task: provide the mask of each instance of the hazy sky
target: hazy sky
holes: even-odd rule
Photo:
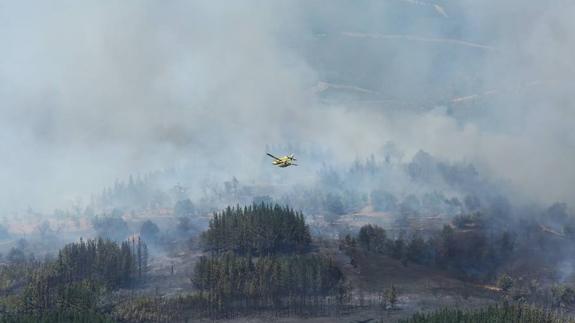
[[[559,200],[575,203],[575,135],[572,130],[575,119],[574,97],[575,5],[572,1],[419,1],[392,0],[380,1],[0,1],[0,180],[0,207],[5,211],[30,206],[41,209],[62,206],[128,175],[186,163],[196,165],[199,176],[236,175],[246,178],[260,174],[254,162],[261,160],[266,144],[314,143],[333,151],[342,163],[379,151],[386,141],[395,141],[409,156],[421,148],[447,160],[468,160],[490,176],[507,181],[522,195],[544,203]],[[357,90],[352,100],[326,99],[317,90],[319,81],[364,89],[378,98],[371,103]],[[485,93],[481,99],[452,103],[452,99]]]

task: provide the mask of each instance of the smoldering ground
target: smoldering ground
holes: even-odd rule
[[[573,202],[575,138],[571,125],[575,115],[571,90],[573,86],[574,4],[567,1],[439,1],[387,1],[243,2],[173,1],[74,2],[0,1],[0,47],[1,164],[2,187],[0,204],[4,213],[30,206],[42,209],[65,206],[129,174],[185,164],[199,184],[202,178],[265,178],[259,164],[267,145],[314,144],[332,152],[331,164],[344,163],[376,153],[390,140],[405,151],[407,159],[421,148],[442,159],[472,161],[484,175],[509,182],[519,197],[547,203],[557,200]],[[321,159],[289,173],[293,181],[317,172]],[[319,83],[335,84],[336,96],[316,90]]]

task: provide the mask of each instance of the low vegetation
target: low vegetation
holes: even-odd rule
[[[491,323],[573,323],[575,320],[561,315],[554,311],[542,309],[533,306],[504,304],[504,305],[491,306],[483,309],[475,310],[445,309],[427,314],[415,314],[412,318],[404,320],[400,320],[399,323]]]

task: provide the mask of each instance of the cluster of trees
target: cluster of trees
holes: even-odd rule
[[[160,189],[157,183],[158,177],[163,175],[159,174],[150,174],[143,177],[136,177],[130,176],[127,182],[120,181],[116,181],[112,187],[104,189],[94,202],[96,207],[105,209],[120,208],[137,208],[139,209],[165,207],[173,203],[168,193]]]
[[[122,217],[122,213],[119,209],[115,209],[112,214],[94,217],[91,222],[99,237],[116,241],[122,241],[128,238],[131,232],[126,221]],[[140,227],[140,236],[148,242],[157,242],[160,238],[160,229],[155,223],[150,220],[146,220]]]
[[[31,253],[28,254],[28,256],[24,250],[26,248],[22,246],[17,246],[19,247],[12,247],[9,251],[4,258],[8,263],[13,264],[22,264],[28,262],[32,262],[34,259],[34,255]],[[27,241],[23,239],[22,239],[22,241]]]
[[[467,277],[486,280],[494,278],[498,267],[510,256],[515,247],[513,235],[506,231],[499,234],[495,234],[491,237],[481,230],[470,230],[466,232],[458,232],[447,224],[442,231],[426,240],[418,236],[407,239],[401,237],[394,239],[388,238],[384,229],[376,225],[369,224],[360,228],[357,238],[347,235],[341,242],[341,247],[350,250],[357,248],[367,251],[387,255],[400,260],[406,264],[410,262],[427,265],[431,265],[454,271]]]
[[[563,308],[575,305],[575,289],[571,286],[564,284],[554,284],[550,286],[545,284],[541,284],[539,280],[535,279],[527,280],[522,277],[514,277],[507,273],[501,273],[496,281],[496,285],[505,293],[505,300],[521,303],[534,303],[543,305],[548,308]]]
[[[228,208],[219,214],[215,214],[208,230],[202,234],[202,241],[207,250],[212,252],[207,256],[201,257],[195,268],[192,281],[203,297],[208,300],[207,306],[211,309],[217,309],[220,313],[258,308],[265,309],[289,309],[318,306],[329,302],[342,303],[349,297],[349,291],[342,272],[330,259],[316,254],[306,254],[311,245],[311,237],[303,215],[287,207],[267,205],[262,203],[243,208]]]
[[[17,272],[24,275],[21,282],[25,286],[18,288],[17,286],[6,292],[14,301],[9,304],[2,304],[5,312],[3,318],[6,322],[110,322],[109,318],[100,312],[98,302],[106,291],[113,290],[122,287],[132,286],[136,281],[144,277],[147,265],[147,248],[144,242],[138,239],[118,243],[100,238],[96,240],[84,240],[66,245],[59,253],[56,259],[33,263],[15,264],[21,270],[9,270],[10,265],[2,268],[0,277],[5,277],[7,273]]]
[[[451,225],[447,225],[440,231],[423,238],[416,236],[406,239],[401,237],[392,239],[388,237],[384,229],[373,225],[368,225],[361,228],[356,236],[347,235],[341,242],[342,247],[348,249],[353,260],[354,250],[387,255],[402,260],[405,264],[412,262],[446,269],[463,278],[469,278],[495,284],[503,291],[506,299],[516,302],[532,302],[554,308],[558,308],[575,305],[575,292],[572,286],[546,284],[547,279],[557,282],[569,277],[570,271],[561,266],[575,250],[574,239],[565,228],[566,224],[575,223],[574,219],[564,204],[557,203],[545,210],[528,210],[520,219],[511,217],[508,203],[503,199],[480,212],[474,212],[454,217]],[[516,273],[525,270],[536,272],[542,268],[557,268],[542,279],[527,279]],[[468,198],[465,202],[468,208],[477,208],[480,203],[472,198]],[[503,268],[517,270],[504,273]],[[526,264],[525,259],[530,259]]]
[[[178,220],[177,231],[184,236],[189,236],[190,231],[197,233],[196,232],[198,231],[192,221],[193,217],[198,214],[198,209],[190,199],[188,198],[177,201],[174,208],[174,215]]]
[[[122,213],[119,209],[115,209],[111,215],[105,216],[95,217],[92,221],[92,225],[100,237],[117,241],[121,241],[125,239],[129,234],[129,229],[127,224],[125,220],[121,217]]]
[[[325,221],[331,224],[335,224],[340,219],[342,215],[357,212],[369,204],[368,195],[358,190],[345,188],[336,186],[335,189],[325,190],[321,188],[306,188],[298,187],[292,191],[284,195],[278,199],[281,203],[288,204],[298,208],[309,214],[320,214],[324,217]]]
[[[231,251],[243,255],[269,255],[279,253],[302,253],[309,249],[311,242],[311,237],[302,213],[296,212],[289,208],[276,205],[255,204],[247,207],[226,208],[223,212],[214,214],[213,218],[210,222],[208,230],[202,233],[201,242],[206,250],[216,253]]]
[[[375,211],[386,212],[391,212],[396,211],[398,203],[397,198],[392,194],[383,190],[377,189],[371,192],[370,197],[372,206]]]
[[[192,310],[194,317],[225,316],[262,310],[286,311],[290,313],[316,313],[329,309],[339,308],[350,301],[349,288],[340,269],[328,258],[307,252],[311,249],[311,236],[302,214],[286,207],[261,204],[243,208],[229,208],[214,217],[209,229],[202,236],[202,242],[210,253],[200,259],[191,278],[198,291],[185,296],[162,300],[152,297],[136,298],[116,304],[103,302],[114,289],[134,287],[135,283],[145,277],[148,254],[146,244],[138,238],[122,242],[106,239],[84,240],[64,246],[56,257],[40,262],[23,259],[9,264],[13,270],[8,271],[4,267],[0,272],[0,279],[12,281],[21,274],[24,279],[3,285],[3,292],[11,296],[0,301],[0,310],[5,314],[2,319],[12,322],[74,321],[93,322],[166,320],[189,318]],[[117,225],[121,231],[124,223],[120,217],[107,217],[114,220],[95,219],[101,230]],[[158,235],[158,227],[151,222],[144,222],[141,227],[142,235],[149,238]]]
[[[433,323],[437,322],[446,323],[455,323],[468,322],[481,323],[504,322],[539,323],[543,322],[552,323],[574,323],[575,319],[560,315],[553,311],[539,308],[533,306],[514,304],[504,304],[502,305],[496,305],[477,310],[444,309],[430,313],[424,314],[419,313],[408,319],[400,320],[399,323]]]
[[[347,189],[340,193],[335,192],[326,194],[322,196],[322,202],[323,212],[328,223],[334,223],[338,221],[341,216],[347,213],[352,213],[360,211],[363,208],[368,205],[368,200],[367,195],[355,190]]]
[[[4,295],[8,295],[12,294],[23,287],[27,284],[28,280],[32,273],[39,264],[35,261],[26,261],[22,262],[11,262],[4,264],[0,265],[0,296]]]
[[[142,224],[140,228],[140,236],[146,241],[153,242],[157,242],[159,238],[160,230],[158,226],[153,222],[150,220],[148,220],[143,223]]]
[[[187,198],[187,192],[185,188],[176,183],[183,181],[187,183],[190,179],[187,173],[179,169],[170,168],[141,175],[134,176],[130,175],[126,181],[116,181],[113,186],[106,188],[97,196],[92,201],[91,206],[96,209],[110,210],[115,208],[126,209],[153,209],[171,207],[178,201]]]
[[[42,266],[33,273],[28,284],[22,294],[20,304],[16,310],[10,313],[19,320],[21,316],[42,320],[51,317],[72,317],[81,313],[93,315],[85,315],[90,319],[95,318],[99,318],[103,316],[97,311],[98,300],[104,291],[103,285],[99,282],[94,280],[84,279],[77,281],[68,281],[67,278],[59,273],[57,268],[51,264],[47,264]]]
[[[410,215],[423,212],[431,214],[456,214],[462,212],[475,212],[482,206],[482,200],[489,200],[492,196],[497,195],[497,188],[481,178],[473,165],[462,163],[445,163],[438,160],[426,152],[420,151],[407,163],[392,164],[387,155],[384,162],[378,162],[373,156],[364,161],[357,161],[348,169],[338,170],[327,167],[319,171],[318,190],[313,193],[320,196],[325,195],[325,198],[314,199],[303,196],[293,199],[296,205],[306,210],[311,207],[309,203],[324,204],[324,209],[315,207],[329,215],[331,201],[340,200],[335,205],[349,213],[360,209],[368,204],[367,192],[374,210],[385,212],[395,212],[405,215]],[[382,185],[382,183],[415,183],[429,192],[421,195],[408,195],[402,198],[396,195],[397,187]],[[465,196],[465,200],[461,201],[456,197],[448,197],[441,192],[458,192],[461,196]],[[326,193],[332,195],[328,200]]]
[[[275,196],[280,203],[287,203],[310,214],[322,214],[329,223],[336,223],[341,215],[359,211],[371,203],[376,211],[397,212],[408,216],[417,212],[457,214],[465,210],[469,212],[476,211],[482,202],[476,195],[486,198],[484,192],[495,192],[495,188],[482,180],[472,165],[464,164],[444,164],[425,152],[419,152],[410,163],[391,164],[388,153],[385,161],[378,162],[373,156],[364,161],[357,161],[347,169],[335,169],[327,166],[320,170],[316,185],[303,188],[299,187],[281,197]],[[179,185],[171,186],[165,183],[174,183],[181,180],[178,176],[184,175],[173,169],[140,176],[131,176],[125,181],[118,181],[111,187],[106,189],[93,201],[91,209],[111,211],[116,208],[122,210],[167,208],[175,205],[175,214],[193,214],[198,210],[207,211],[227,204],[257,202],[263,202],[259,199],[261,192],[257,188],[242,184],[235,178],[225,182],[221,185],[209,185],[205,187],[206,196],[190,208],[181,201],[187,202],[188,196],[185,188]],[[396,187],[384,186],[381,183],[410,183],[414,181],[430,192],[419,196],[409,195],[402,198],[393,194],[398,191]],[[468,203],[444,196],[441,191],[458,192],[471,198]],[[262,201],[270,204],[271,199]]]
[[[196,288],[215,296],[219,302],[228,302],[236,300],[252,300],[260,304],[279,304],[283,298],[287,303],[293,303],[296,298],[299,302],[305,298],[330,295],[339,295],[343,298],[346,293],[343,274],[330,258],[312,255],[299,255],[279,257],[261,257],[256,260],[250,257],[237,256],[232,253],[228,253],[219,257],[201,257],[195,268],[193,282]]]
[[[560,307],[571,306],[575,303],[575,290],[573,287],[562,285],[556,285],[551,288],[552,301],[552,305],[556,307]]]
[[[133,238],[128,241],[124,241],[119,244],[110,240],[105,240],[101,238],[85,241],[81,238],[79,243],[70,243],[60,250],[55,264],[56,274],[64,279],[64,282],[71,282],[80,281],[86,279],[98,281],[104,284],[109,288],[113,289],[128,286],[137,279],[141,279],[147,270],[148,254],[147,245],[139,238]]]
[[[420,150],[406,166],[406,172],[412,179],[420,183],[425,183],[439,185],[448,185],[450,188],[468,192],[481,191],[487,191],[495,188],[483,180],[473,165],[464,162],[458,163],[447,163],[438,160],[428,153]]]
[[[197,211],[195,206],[189,198],[184,198],[186,199],[178,200],[176,203],[174,207],[174,216],[178,217],[179,218],[186,218],[191,217],[195,215]]]
[[[171,298],[149,297],[139,297],[120,304],[113,309],[113,317],[121,321],[139,322],[156,321],[183,321],[191,318],[220,317],[230,317],[262,311],[272,311],[290,314],[311,314],[340,309],[350,303],[351,295],[349,285],[345,283],[344,275],[331,259],[315,254],[308,253],[311,247],[311,237],[303,215],[289,208],[261,203],[242,208],[227,208],[223,212],[215,214],[208,229],[201,236],[201,241],[207,253],[199,259],[190,278],[197,291],[184,296]]]
[[[468,164],[444,164],[427,153],[421,151],[409,162],[402,162],[398,159],[389,157],[397,152],[385,155],[385,161],[377,161],[373,156],[364,161],[357,161],[345,170],[325,167],[319,171],[316,185],[297,189],[281,197],[273,196],[283,203],[287,203],[310,214],[324,214],[328,222],[335,223],[342,214],[357,212],[371,203],[376,211],[399,212],[407,215],[419,212],[456,214],[463,211],[474,212],[481,206],[481,201],[477,196],[486,199],[486,192],[497,192],[496,188],[481,179],[474,167]],[[139,176],[130,176],[126,181],[118,181],[94,199],[91,209],[110,211],[115,208],[124,210],[164,208],[171,207],[176,203],[187,200],[188,196],[185,188],[174,184],[187,179],[184,173],[172,169]],[[243,185],[234,178],[219,185],[205,185],[206,196],[197,203],[188,214],[198,209],[204,211],[219,208],[223,205],[237,203],[262,202],[258,199],[262,192],[248,185]],[[414,181],[430,192],[422,195],[394,196],[397,187],[381,185],[384,183],[410,183]],[[447,198],[441,191],[458,192],[463,196],[467,195],[465,203],[455,198]],[[393,164],[390,160],[396,160],[398,164]],[[178,210],[180,205],[176,205],[176,214]]]
[[[483,208],[489,208],[493,204],[498,204],[497,188],[482,179],[471,164],[449,164],[440,162],[425,152],[418,152],[411,162],[393,165],[388,162],[378,162],[372,157],[364,161],[356,161],[349,169],[339,169],[324,167],[318,174],[318,179],[315,187],[299,188],[282,197],[281,201],[303,210],[307,213],[324,215],[327,223],[336,223],[343,214],[358,212],[370,204],[375,211],[395,213],[405,217],[427,214],[435,215],[440,214],[455,215],[464,212],[476,212]],[[397,187],[382,185],[382,183],[404,183],[408,185],[415,183],[427,193],[399,196]],[[494,210],[500,213],[507,211],[502,209]],[[456,192],[458,196],[449,196]]]
[[[375,211],[394,213],[405,216],[417,216],[421,214],[429,214],[433,215],[442,214],[456,214],[465,209],[463,203],[456,197],[449,198],[440,192],[429,192],[419,196],[410,194],[401,199],[387,191],[379,189],[375,189],[370,193],[371,205]],[[469,195],[468,197],[476,198],[475,196]]]
[[[360,228],[358,236],[354,237],[348,234],[341,242],[340,247],[346,249],[350,252],[357,248],[370,252],[387,255],[396,259],[400,260],[406,264],[410,261],[415,263],[424,264],[428,264],[432,262],[434,257],[432,246],[429,241],[426,241],[420,237],[415,236],[408,240],[403,239],[402,237],[395,239],[388,238],[384,229],[376,225],[369,224]]]

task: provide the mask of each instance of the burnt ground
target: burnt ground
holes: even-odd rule
[[[190,249],[184,240],[166,247],[151,247],[148,266],[149,268],[145,282],[133,289],[127,290],[122,290],[122,294],[157,296],[166,297],[171,297],[192,292],[193,290],[191,279],[194,267],[196,262],[202,254],[201,250],[197,249]]]
[[[322,317],[280,317],[267,313],[230,320],[223,319],[218,322],[283,322],[287,323],[296,322],[324,323],[331,322],[353,322],[370,319],[381,319],[385,322],[394,322],[398,319],[408,317],[419,311],[429,311],[445,307],[476,308],[495,303],[502,298],[502,293],[492,286],[482,286],[459,280],[442,271],[411,263],[405,266],[399,261],[386,256],[358,253],[356,259],[358,266],[354,268],[350,263],[350,257],[338,249],[335,241],[327,241],[316,245],[316,251],[333,258],[353,287],[353,301],[357,304],[362,303],[366,306],[339,317],[330,316]],[[195,262],[202,255],[201,250],[192,250],[181,245],[166,252],[153,252],[147,282],[134,292],[141,295],[154,295],[168,297],[191,292],[193,288],[190,279]],[[369,306],[370,302],[375,304],[379,294],[393,285],[398,290],[398,303],[394,309],[384,309],[375,305]]]

